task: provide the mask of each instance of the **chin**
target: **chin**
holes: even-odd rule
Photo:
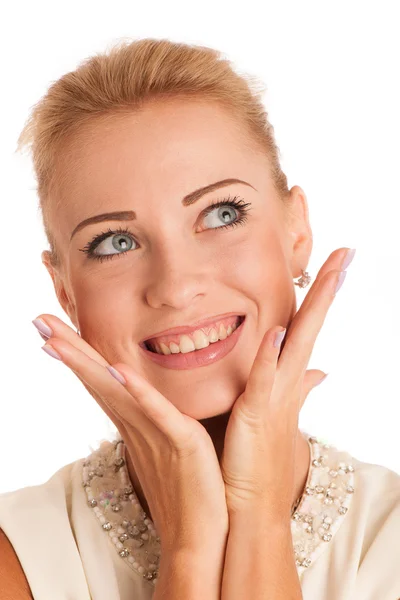
[[[192,400],[189,402],[183,402],[175,403],[176,408],[186,415],[199,421],[216,417],[231,413],[234,403],[239,395],[239,393],[235,398],[229,397],[224,403],[220,397],[217,402],[215,396],[209,398],[208,402]]]

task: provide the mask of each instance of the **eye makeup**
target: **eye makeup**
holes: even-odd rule
[[[110,229],[94,236],[92,240],[88,242],[84,248],[79,251],[86,253],[90,260],[96,260],[102,262],[106,260],[112,259],[117,256],[122,256],[128,253],[130,249],[124,251],[119,253],[103,254],[96,254],[95,250],[102,241],[113,235],[119,235],[134,238],[133,234],[128,227],[120,227],[116,229]],[[237,211],[238,215],[237,219],[220,227],[210,229],[223,229],[232,228],[239,225],[243,225],[248,219],[247,213],[251,210],[251,203],[245,202],[243,198],[236,196],[232,198],[229,196],[210,204],[202,213],[206,216],[216,209],[222,206],[229,206],[233,208]]]

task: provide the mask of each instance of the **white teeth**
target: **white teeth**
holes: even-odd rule
[[[203,331],[199,330],[197,330],[193,335],[193,339],[195,348],[197,349],[201,349],[206,347],[210,344],[209,340],[207,336]]]
[[[157,353],[167,355],[172,354],[192,352],[206,347],[212,343],[225,339],[233,333],[237,328],[239,324],[235,323],[227,328],[222,323],[218,328],[212,328],[207,336],[201,329],[194,332],[193,337],[186,335],[181,335],[179,345],[173,342],[168,345],[162,342],[158,344],[153,344],[153,348]]]
[[[227,332],[225,327],[222,323],[219,328],[219,339],[224,340],[222,339],[226,339],[227,335]]]
[[[189,336],[185,335],[181,335],[180,337],[180,341],[179,345],[181,353],[187,353],[192,351],[195,350],[195,345],[193,341]]]
[[[164,355],[168,355],[171,354],[171,350],[170,349],[166,344],[161,342],[160,345],[162,352]],[[178,350],[179,352],[179,349]]]
[[[217,331],[215,328],[212,328],[209,334],[208,340],[209,338],[210,343],[214,343],[218,341],[219,341],[219,339]]]

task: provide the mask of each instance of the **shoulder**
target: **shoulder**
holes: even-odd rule
[[[372,510],[379,513],[379,508],[383,511],[394,511],[398,512],[400,508],[400,474],[385,466],[361,461],[353,458],[353,464],[355,468],[355,481],[359,494],[359,498],[362,499],[366,510]]]
[[[33,598],[28,582],[17,555],[6,534],[0,528],[0,597],[4,600],[33,600]]]
[[[0,493],[0,528],[2,528],[1,519],[4,514],[11,511],[21,510],[25,511],[28,508],[40,507],[46,498],[47,504],[53,504],[56,499],[61,501],[70,496],[71,491],[75,478],[79,477],[81,468],[82,458],[60,468],[46,481],[42,483],[21,488],[6,492]]]
[[[58,531],[59,540],[70,535],[70,523],[71,495],[79,480],[81,459],[62,467],[46,481],[38,485],[28,486],[0,494],[0,600],[32,600],[33,596],[30,585],[37,595],[37,581],[35,589],[34,582],[38,569],[46,573],[65,550],[65,546],[58,554],[52,549],[51,559],[46,560],[44,565],[40,563],[40,554],[33,540],[40,540],[39,546],[51,548],[54,544],[54,529]],[[47,522],[47,527],[42,526]]]
[[[354,515],[364,533],[364,551],[375,541],[387,536],[390,532],[395,532],[400,541],[400,474],[385,466],[353,459],[355,473]]]
[[[384,466],[367,462],[355,461],[356,473],[355,513],[352,533],[353,538],[359,549],[359,559],[357,579],[358,598],[400,598],[400,573],[398,566],[400,551],[400,474]]]

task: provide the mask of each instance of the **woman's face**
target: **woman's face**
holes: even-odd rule
[[[63,271],[54,272],[43,255],[43,259],[53,279],[59,301],[85,340],[110,363],[124,362],[147,379],[182,412],[199,420],[227,412],[244,389],[257,351],[266,330],[275,325],[287,325],[297,310],[292,278],[301,276],[301,268],[306,268],[312,245],[305,195],[297,185],[291,191],[291,220],[284,221],[282,203],[273,187],[266,158],[249,152],[240,133],[222,108],[205,102],[176,100],[149,105],[139,113],[90,124],[64,150],[58,167],[68,174],[59,192],[60,207],[52,219],[64,260]],[[227,313],[246,316],[234,347],[220,359],[201,366],[179,369],[155,363],[138,343],[168,329],[192,324]],[[233,183],[202,195],[188,205],[182,202],[185,196],[212,183],[234,177],[250,184]],[[79,224],[91,217],[119,211],[134,211],[135,220],[107,220],[82,226],[71,236]],[[241,210],[224,205],[205,215],[206,209],[214,202],[236,198],[240,205],[247,203],[246,220],[235,226],[227,227],[240,219]],[[127,232],[110,234],[91,250],[105,260],[100,261],[84,252],[96,235],[122,228]]]

